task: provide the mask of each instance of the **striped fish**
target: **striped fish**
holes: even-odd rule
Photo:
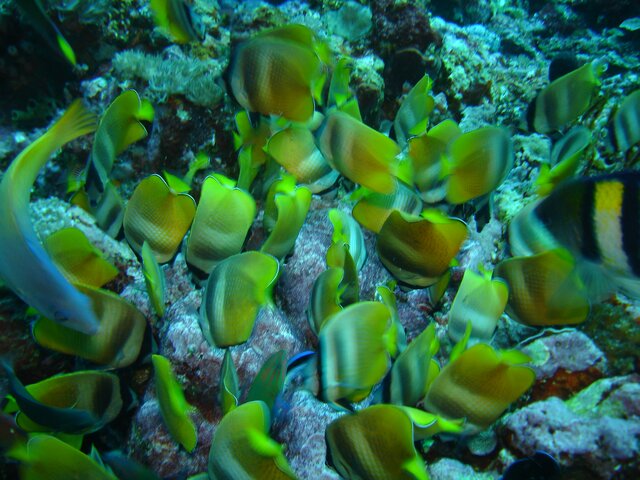
[[[620,290],[636,298],[640,298],[640,192],[640,172],[625,171],[601,176],[579,178],[561,184],[547,197],[527,207],[515,218],[510,227],[510,242],[514,255],[531,255],[555,248],[565,247],[576,257],[578,272],[588,289],[592,299],[601,299],[614,291]]]
[[[204,27],[200,18],[193,10],[192,7],[182,0],[151,0],[150,5],[154,15],[154,19],[157,25],[168,33],[176,43],[185,44],[185,43],[202,41],[204,38]]]

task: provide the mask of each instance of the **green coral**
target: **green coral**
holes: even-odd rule
[[[214,107],[220,103],[224,92],[218,83],[223,67],[218,61],[211,59],[202,60],[192,57],[177,57],[167,58],[160,56],[132,50],[128,50],[117,54],[112,62],[117,77],[124,81],[136,76],[148,82],[147,96],[154,102],[164,102],[170,95],[183,95],[194,104],[207,107]]]

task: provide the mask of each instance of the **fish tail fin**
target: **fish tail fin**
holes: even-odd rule
[[[425,469],[424,463],[420,457],[417,455],[411,459],[406,461],[402,466],[404,472],[411,474],[416,480],[428,480],[430,478]]]
[[[635,277],[623,276],[617,276],[614,280],[619,289],[624,293],[629,296],[635,298],[640,298],[640,278]]]
[[[74,52],[71,46],[65,38],[59,33],[55,36],[60,50],[64,57],[70,62],[72,66],[76,67],[76,57]]]
[[[551,167],[547,164],[542,164],[540,168],[539,174],[534,183],[536,190],[537,194],[541,196],[545,196],[549,194],[553,188],[551,171]]]
[[[97,127],[97,116],[86,108],[79,99],[73,102],[64,114],[51,128],[47,133],[54,140],[57,145],[61,146],[83,135],[94,132]]]
[[[617,272],[613,272],[608,268],[600,264],[583,259],[579,259],[576,266],[578,274],[585,286],[592,302],[598,302],[604,300],[614,292],[619,291],[633,298],[640,298],[640,278],[628,274]]]
[[[578,259],[576,266],[578,275],[584,284],[592,302],[598,302],[605,299],[619,287],[627,291],[632,291],[640,292],[640,283],[636,284],[635,289],[623,288],[627,285],[621,285],[621,278],[611,274],[606,268],[599,264],[588,260]],[[628,285],[631,286],[631,281]]]

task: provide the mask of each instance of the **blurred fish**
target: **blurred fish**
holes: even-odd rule
[[[214,433],[208,459],[208,471],[210,480],[249,479],[280,480],[297,478],[288,463],[283,451],[283,446],[269,436],[269,431],[271,424],[271,417],[269,407],[261,401],[251,401],[241,405],[223,417]]]
[[[396,157],[400,152],[398,145],[391,139],[345,113],[338,111],[333,111],[327,115],[322,126],[318,130],[317,135],[318,147],[330,165],[350,180],[378,193],[387,194],[394,193],[396,186],[396,176],[398,168]]]
[[[586,64],[557,78],[553,79],[552,77],[561,73],[563,69],[556,67],[550,71],[550,84],[539,92],[529,106],[526,116],[529,129],[537,132],[546,134],[559,130],[582,115],[589,109],[598,93],[601,82],[600,77],[606,68],[606,64],[595,61]]]
[[[182,44],[192,42],[204,40],[204,28],[200,18],[184,0],[151,0],[150,5],[154,15],[154,19],[157,25],[169,33],[175,42]]]
[[[536,377],[534,370],[526,365],[531,359],[518,350],[496,350],[486,343],[479,343],[459,354],[446,365],[433,381],[423,402],[426,411],[438,414],[450,419],[466,418],[465,433],[472,433],[485,429],[500,417],[509,406],[531,387]]]
[[[105,453],[101,455],[103,461],[117,476],[119,480],[159,480],[159,477],[155,473],[132,458],[128,457],[121,451],[116,450]]]
[[[557,55],[550,62],[548,70],[548,76],[550,83],[561,77],[579,68],[583,65],[573,53],[564,52]]]
[[[253,380],[246,399],[247,402],[258,400],[262,401],[268,406],[271,411],[274,408],[277,398],[280,394],[284,385],[287,365],[287,356],[285,350],[279,350],[267,358]]]
[[[426,471],[424,461],[415,448],[414,423],[403,409],[392,405],[374,405],[350,415],[343,415],[329,424],[324,435],[327,447],[327,463],[340,474],[340,478],[353,480],[362,479],[428,480],[429,476]]]
[[[508,132],[503,128],[491,126],[486,126],[463,134],[452,140],[448,147],[448,155],[444,156],[441,177],[446,180],[446,201],[452,204],[460,204],[488,194],[502,183],[513,166],[514,159],[513,142]]]
[[[97,419],[92,412],[82,409],[70,408],[66,408],[55,406],[41,402],[33,396],[17,377],[10,363],[5,359],[0,359],[0,367],[8,379],[9,391],[15,400],[20,410],[26,414],[29,418],[40,425],[64,432],[74,432],[81,431],[97,423]]]
[[[145,240],[141,249],[142,265],[142,269],[149,298],[152,306],[156,314],[160,317],[164,316],[165,306],[165,276],[152,251],[148,244]]]
[[[21,478],[35,480],[71,479],[116,480],[118,478],[89,456],[84,454],[78,449],[53,436],[43,434],[31,437],[28,442],[24,456],[17,458],[22,464],[20,471]]]
[[[17,5],[24,15],[50,47],[65,58],[71,65],[76,66],[76,59],[74,51],[57,27],[46,14],[40,0],[16,0]]]
[[[7,456],[11,456],[9,452],[15,449],[18,449],[28,441],[27,433],[18,427],[13,417],[3,412],[0,412],[0,454],[7,454]]]
[[[570,130],[554,144],[551,153],[551,164],[543,163],[540,168],[540,172],[535,182],[537,189],[537,193],[542,196],[546,195],[552,191],[558,184],[575,174],[580,166],[580,161],[585,150],[590,146],[592,138],[591,131],[585,127],[578,125]]]
[[[193,408],[185,398],[182,387],[178,381],[169,360],[161,355],[154,354],[151,358],[154,367],[155,389],[162,418],[172,438],[188,452],[192,452],[195,448],[197,443],[197,429],[189,415]]]
[[[310,119],[314,111],[314,98],[319,98],[324,81],[322,65],[327,56],[312,31],[303,25],[288,25],[283,27],[261,33],[239,46],[234,53],[229,71],[231,88],[234,96],[240,105],[250,111],[268,115],[280,115],[289,120],[303,122]]]
[[[24,301],[44,315],[66,326],[88,334],[96,333],[98,321],[92,309],[89,298],[73,287],[51,260],[38,240],[29,217],[30,192],[39,171],[56,151],[68,142],[82,135],[93,132],[96,127],[96,118],[77,100],[58,121],[17,156],[3,175],[0,185],[0,203],[3,207],[0,213],[0,243],[3,253],[0,257],[0,278]]]
[[[602,298],[616,290],[621,290],[636,298],[640,298],[640,221],[638,215],[640,204],[640,172],[625,171],[607,175],[575,179],[561,184],[547,197],[527,207],[512,221],[509,234],[511,246],[515,255],[530,255],[560,247],[566,248],[575,256],[578,272],[593,298]]]
[[[548,453],[540,451],[536,451],[533,456],[518,460],[511,464],[505,471],[501,480],[554,480],[559,478],[560,468],[557,461]]]
[[[636,90],[627,96],[622,102],[613,117],[609,130],[609,137],[612,144],[617,150],[624,152],[628,150],[640,141],[640,90]]]
[[[526,325],[537,326],[552,326],[576,324],[585,321],[590,311],[589,293],[576,273],[576,261],[566,249],[551,249],[532,256],[510,258],[499,263],[494,270],[494,275],[505,280],[509,287],[509,296],[506,310],[510,317]]]

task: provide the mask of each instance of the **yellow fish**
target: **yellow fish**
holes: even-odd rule
[[[324,46],[320,44],[311,30],[301,25],[289,25],[280,28],[261,33],[239,46],[235,52],[230,67],[230,83],[233,94],[240,105],[250,111],[268,115],[280,115],[289,120],[303,122],[310,119],[314,111],[314,97],[319,99],[324,80],[322,65],[329,55],[324,53]]]
[[[201,41],[204,37],[204,29],[200,18],[196,15],[191,7],[182,0],[150,0],[150,6],[154,15],[154,19],[157,25],[169,33],[175,42],[183,44],[195,41]]]

